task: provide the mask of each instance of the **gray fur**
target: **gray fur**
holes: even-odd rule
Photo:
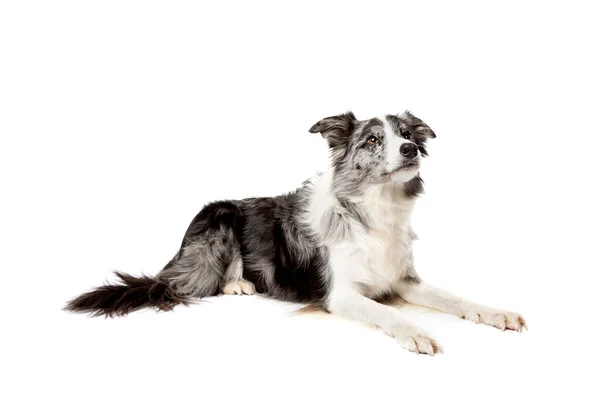
[[[181,296],[196,297],[203,297],[216,294],[223,280],[227,268],[239,258],[239,246],[232,232],[224,228],[207,230],[204,234],[198,237],[181,249],[179,253],[158,276],[167,281],[174,292]],[[230,275],[241,275],[241,271],[231,271]]]
[[[158,275],[137,277],[117,272],[120,282],[99,287],[70,301],[66,310],[109,316],[120,316],[147,307],[170,311],[176,304],[188,304],[191,299],[214,295],[231,283],[232,293],[255,293],[248,287],[273,298],[311,303],[337,315],[377,326],[409,350],[433,355],[442,351],[439,345],[422,330],[409,322],[399,310],[377,303],[396,300],[400,296],[404,301],[450,313],[500,328],[520,331],[527,326],[522,316],[469,302],[421,282],[414,268],[412,241],[416,237],[409,224],[414,198],[422,191],[422,180],[417,174],[421,155],[426,156],[425,141],[436,136],[424,122],[407,112],[359,122],[352,113],[325,118],[311,127],[310,132],[320,132],[331,147],[333,168],[317,182],[281,196],[217,202],[206,205],[193,220],[184,236],[179,252]]]
[[[334,160],[334,179],[332,188],[338,197],[343,200],[353,196],[361,196],[367,189],[373,185],[381,183],[386,179],[385,174],[384,161],[386,146],[385,139],[383,132],[382,122],[376,118],[363,122],[355,122],[356,129],[348,138],[344,153]],[[382,142],[380,146],[370,146],[366,142],[372,135]]]
[[[328,245],[349,237],[357,227],[368,232],[370,225],[369,212],[356,198],[364,195],[367,190],[390,179],[384,163],[387,142],[383,130],[386,120],[400,135],[404,129],[410,131],[415,142],[424,155],[424,140],[435,135],[422,121],[408,113],[398,116],[388,116],[383,119],[357,120],[353,112],[322,119],[310,128],[310,132],[322,134],[330,146],[333,173],[330,190],[339,202],[325,213],[316,229],[307,222],[309,204],[315,195],[315,189],[309,181],[294,192],[278,196],[214,202],[206,205],[191,222],[184,236],[179,252],[156,277],[135,278],[124,275],[123,284],[101,287],[72,301],[69,306],[71,310],[110,315],[122,315],[145,306],[168,309],[189,299],[217,295],[226,283],[244,279],[253,283],[257,291],[274,298],[325,304],[331,289],[331,268],[329,264]],[[418,193],[422,185],[419,177],[405,185],[406,195],[412,196]],[[409,271],[408,280],[416,280],[416,274]],[[377,145],[369,144],[369,137],[377,138]]]

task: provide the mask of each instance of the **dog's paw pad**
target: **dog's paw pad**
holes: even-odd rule
[[[244,294],[251,295],[255,293],[255,288],[253,283],[243,280],[238,281],[234,281],[228,283],[223,287],[222,292],[227,295],[242,295]]]

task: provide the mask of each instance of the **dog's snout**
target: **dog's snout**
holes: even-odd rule
[[[413,143],[403,143],[400,148],[400,152],[404,157],[411,158],[415,158],[418,154],[418,147]]]

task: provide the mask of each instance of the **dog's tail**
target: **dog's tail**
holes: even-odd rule
[[[179,304],[189,304],[191,299],[175,295],[166,281],[159,278],[144,275],[137,277],[116,271],[115,272],[120,281],[116,284],[105,284],[79,296],[68,302],[64,309],[73,312],[87,313],[93,316],[104,316],[108,317],[123,316],[131,312],[146,308],[153,308],[159,311],[169,311]]]

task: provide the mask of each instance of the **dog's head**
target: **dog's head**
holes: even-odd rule
[[[330,146],[334,173],[334,186],[344,193],[359,193],[370,186],[394,181],[405,182],[409,187],[412,182],[420,181],[418,174],[421,158],[427,155],[425,146],[428,139],[436,137],[435,133],[420,119],[407,111],[399,115],[391,115],[359,121],[352,112],[325,118],[313,125],[309,131],[313,133],[321,133]]]

